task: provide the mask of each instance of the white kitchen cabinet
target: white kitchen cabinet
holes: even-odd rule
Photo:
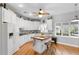
[[[19,47],[25,43],[33,40],[32,39],[31,37],[32,37],[36,34],[28,34],[26,35],[20,36],[20,39],[18,41]]]
[[[0,14],[0,43],[1,41],[0,46],[0,54],[3,55],[13,54],[16,50],[16,49],[15,45],[16,47],[15,41],[16,37],[15,36],[16,32],[15,34],[15,26],[12,20],[16,20],[16,19],[11,17],[12,15],[10,11],[6,9],[5,9],[2,7],[0,7],[0,11],[1,9]],[[15,17],[17,15],[13,16],[15,15],[12,16]],[[12,19],[11,20],[11,18],[12,18]],[[10,35],[11,35],[11,36],[10,37]]]
[[[52,19],[48,19],[50,20],[47,20],[47,27],[49,31],[52,30]]]
[[[21,18],[16,17],[16,21],[15,24],[19,29],[20,25],[20,21],[18,20]]]
[[[9,14],[10,20],[9,18],[10,22],[9,20],[10,23],[15,24],[16,22],[16,15],[13,11],[12,12],[9,8],[8,11],[10,15]]]
[[[32,23],[32,29],[35,30],[39,30],[40,22],[35,21],[33,22]]]
[[[13,54],[16,50],[16,49],[25,43],[31,41],[32,40],[31,37],[35,34],[30,34],[21,36],[19,38],[19,29],[19,28],[23,28],[27,30],[37,30],[39,26],[39,23],[41,22],[34,22],[26,20],[25,20],[22,18],[17,17],[15,13],[8,9],[8,10],[1,7],[0,16],[1,16],[0,19],[0,46],[1,50],[0,48],[0,54],[6,55],[9,54]],[[10,38],[9,35],[12,35]],[[15,37],[18,37],[18,39]]]
[[[16,14],[12,11],[8,9],[2,8],[2,12],[3,22],[6,22],[15,24],[16,20]]]
[[[5,22],[9,22],[10,24],[11,20],[11,17],[10,12],[6,9],[2,8],[2,19],[3,17],[2,21]]]
[[[29,38],[29,35],[22,35],[24,36],[20,36],[19,43],[19,47],[25,43],[28,42]]]
[[[16,17],[16,20],[15,25],[19,27],[17,28],[24,28],[22,27],[27,26],[25,24],[25,20],[22,18]]]
[[[25,20],[25,24],[24,29],[27,30],[39,30],[40,22],[32,21]]]

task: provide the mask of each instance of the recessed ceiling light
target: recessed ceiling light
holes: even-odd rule
[[[19,8],[20,6],[22,9],[23,5],[24,4],[19,4]]]

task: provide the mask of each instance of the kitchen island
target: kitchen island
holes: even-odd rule
[[[33,42],[33,50],[34,50],[40,54],[44,52],[46,50],[47,50],[48,45],[45,45],[51,41],[51,36],[43,35],[38,35],[33,37],[32,36]]]

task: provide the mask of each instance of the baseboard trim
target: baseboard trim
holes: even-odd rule
[[[75,47],[79,48],[79,46],[77,45],[70,44],[66,43],[58,42],[56,43],[61,44],[69,46]]]

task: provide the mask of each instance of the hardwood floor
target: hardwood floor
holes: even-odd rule
[[[52,53],[52,55],[79,55],[79,48],[72,47],[60,44],[55,45],[55,44],[52,43],[51,49],[50,51],[49,49],[45,51],[42,55],[51,55],[51,53],[49,53],[51,50]],[[29,43],[26,43],[22,46],[21,46],[19,50],[14,53],[14,55],[40,55],[32,49],[33,45],[32,47],[32,42],[27,42]]]

